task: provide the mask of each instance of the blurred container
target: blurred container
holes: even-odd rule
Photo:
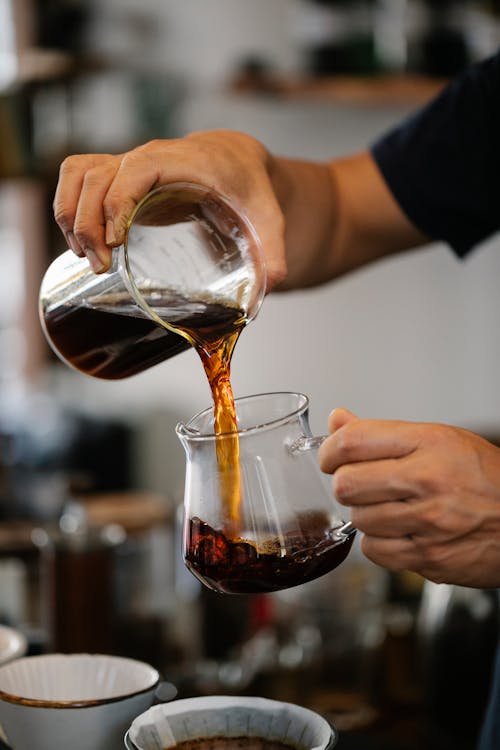
[[[24,655],[27,649],[27,641],[24,635],[19,631],[12,628],[0,625],[0,664],[4,664],[17,658]]]
[[[64,653],[75,652],[104,653],[113,653],[113,629],[114,623],[113,557],[115,548],[124,541],[125,533],[120,527],[114,525],[92,529],[75,516],[62,515],[60,525],[32,531],[33,542],[39,547],[41,555],[41,593],[44,611],[43,615],[49,636],[50,650]]]

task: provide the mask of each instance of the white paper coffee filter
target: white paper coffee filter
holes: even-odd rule
[[[337,738],[335,731],[325,719],[309,709],[292,704],[257,697],[209,696],[175,701],[168,704],[154,706],[134,720],[128,733],[129,738],[139,750],[163,750],[190,739],[217,737],[237,737],[246,736],[261,737],[291,745],[299,750],[323,750],[334,745]]]

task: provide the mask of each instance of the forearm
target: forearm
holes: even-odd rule
[[[284,216],[287,276],[278,289],[300,288],[320,284],[385,256],[424,244],[428,239],[406,217],[388,189],[369,152],[361,152],[347,158],[333,160],[327,163],[316,163],[271,157],[269,171],[272,183]]]
[[[392,196],[370,155],[366,152],[324,163],[286,159],[271,155],[259,141],[243,133],[221,130],[196,133],[180,139],[152,141],[122,155],[79,155],[68,157],[62,164],[54,202],[55,218],[76,255],[86,254],[97,272],[109,267],[112,248],[123,242],[129,217],[138,201],[155,186],[177,181],[192,181],[213,187],[229,197],[245,211],[260,236],[267,264],[268,290],[301,288],[320,284],[381,257],[424,243],[426,239],[407,219]]]

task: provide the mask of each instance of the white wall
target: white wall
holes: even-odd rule
[[[92,0],[96,9],[95,20],[88,34],[89,42],[95,50],[107,56],[117,56],[130,64],[157,69],[180,75],[191,83],[201,87],[209,83],[219,82],[227,77],[229,71],[247,54],[261,54],[280,70],[295,70],[300,63],[301,51],[294,42],[297,16],[305,0],[198,0],[144,0],[139,4],[133,0]],[[153,20],[151,28],[137,22],[141,19]]]

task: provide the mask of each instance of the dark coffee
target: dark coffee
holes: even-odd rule
[[[198,352],[205,370],[212,394],[214,406],[214,432],[217,436],[224,435],[224,439],[216,439],[216,453],[219,471],[219,482],[221,503],[227,523],[226,531],[232,536],[237,535],[240,523],[241,490],[238,427],[234,399],[230,379],[230,367],[232,354],[243,325],[247,319],[241,318],[232,326],[227,326],[219,337],[214,337],[210,340],[201,332],[196,330],[196,336],[193,336],[193,344]]]
[[[236,737],[232,737],[218,736],[220,737],[202,738],[193,739],[178,743],[174,746],[176,750],[295,750],[293,746],[283,742],[262,737],[252,737],[246,736]]]
[[[223,593],[260,593],[271,592],[305,583],[327,573],[344,561],[352,545],[354,534],[339,542],[335,535],[335,530],[330,531],[327,519],[319,514],[308,517],[299,518],[300,532],[294,531],[283,534],[284,540],[270,540],[258,550],[255,544],[244,539],[229,538],[198,518],[192,518],[186,530],[185,549],[185,561],[188,568],[208,587],[215,591]]]
[[[46,311],[44,315],[44,325],[54,348],[70,365],[86,374],[105,379],[121,379],[143,371],[190,347],[190,341],[147,318],[140,316],[135,305],[116,295],[109,295],[108,299],[99,298],[99,307],[62,304]],[[150,292],[147,300],[159,315],[165,315],[189,335],[196,331],[196,337],[211,344],[218,341],[225,332],[230,331],[244,318],[242,311],[219,303],[203,300],[188,303],[186,299],[167,290],[161,290],[152,297]]]

